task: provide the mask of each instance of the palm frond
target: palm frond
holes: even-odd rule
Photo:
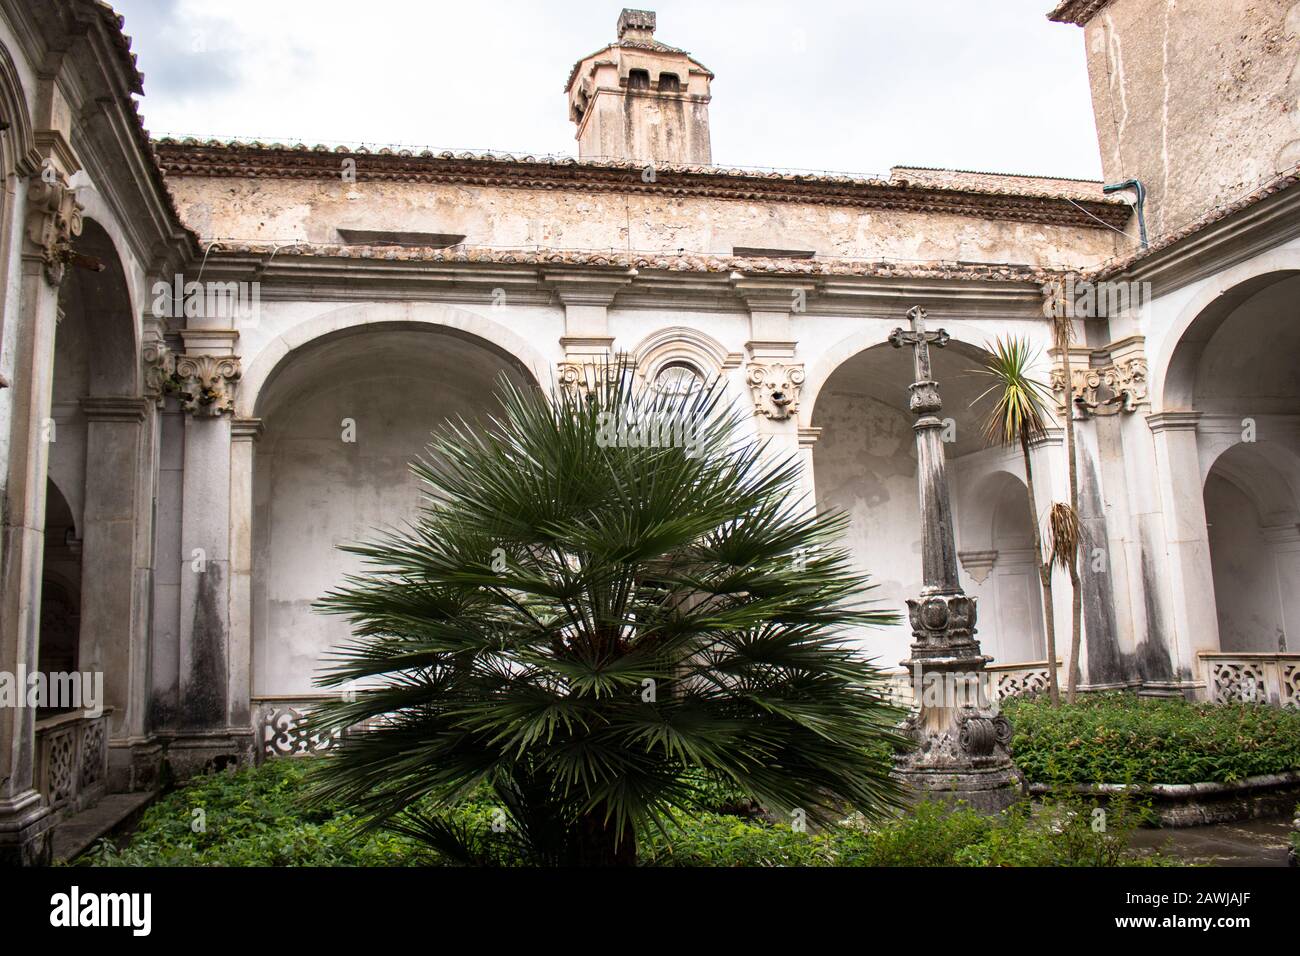
[[[815,820],[855,809],[874,819],[890,812],[901,800],[888,763],[866,755],[903,747],[883,675],[858,647],[865,629],[892,622],[838,543],[846,518],[800,505],[800,466],[743,437],[744,413],[725,404],[721,382],[685,395],[638,387],[624,363],[603,368],[590,389],[547,394],[501,382],[501,411],[484,426],[460,421],[441,429],[413,468],[424,489],[419,513],[410,525],[349,548],[366,566],[318,601],[320,610],[348,618],[355,636],[330,654],[323,686],[360,685],[363,693],[322,707],[311,720],[323,732],[347,732],[317,773],[317,796],[349,803],[369,827],[395,825],[466,860],[463,836],[437,816],[485,783],[497,792],[520,837],[542,863],[582,860],[582,833],[602,832],[615,844],[662,822],[691,799],[693,774],[727,781],[772,810],[804,809]]]

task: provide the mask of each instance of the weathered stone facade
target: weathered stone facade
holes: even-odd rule
[[[496,380],[579,388],[604,355],[628,353],[647,382],[668,375],[718,376],[774,451],[800,457],[808,499],[849,513],[848,544],[884,604],[903,613],[925,586],[908,360],[888,344],[910,307],[921,305],[950,341],[933,355],[957,578],[999,693],[1042,688],[1049,670],[1021,456],[980,439],[977,368],[994,336],[1021,335],[1040,350],[1038,373],[1075,417],[1085,547],[1083,685],[1214,698],[1248,694],[1300,705],[1300,388],[1294,368],[1300,328],[1290,319],[1300,280],[1300,191],[1286,174],[1225,207],[1224,198],[1289,155],[1285,113],[1269,112],[1285,81],[1272,67],[1297,54],[1285,4],[1255,3],[1240,10],[1252,63],[1202,77],[1162,51],[1165,40],[1204,56],[1234,49],[1239,22],[1191,4],[1136,0],[1063,4],[1057,16],[1085,21],[1094,81],[1107,179],[1145,182],[1150,246],[1138,249],[1132,205],[1095,182],[899,167],[878,181],[709,167],[710,72],[654,36],[653,17],[629,11],[613,44],[578,62],[564,89],[579,159],[215,142],[149,142],[131,100],[143,88],[118,17],[94,0],[0,1],[0,272],[6,272],[0,334],[0,443],[4,464],[0,673],[69,666],[104,675],[102,724],[0,707],[0,857],[34,863],[46,857],[51,823],[70,806],[68,764],[106,739],[105,789],[151,789],[166,761],[176,774],[325,743],[294,737],[323,651],[346,634],[309,605],[354,565],[335,546],[408,516],[417,498],[405,465],[441,420],[489,413]],[[1139,294],[1113,310],[1076,313],[1067,377],[1046,316],[1070,282],[1138,283]],[[1040,505],[1068,499],[1062,417],[1031,451]],[[910,655],[911,626],[861,634],[864,647],[888,667]],[[952,739],[992,759],[1002,745],[991,721]],[[1069,581],[1059,570],[1053,594],[1059,635],[1069,632]],[[1163,64],[1170,87],[1190,90],[1185,105],[1150,95]],[[1190,103],[1206,127],[1236,132],[1197,139]],[[1237,83],[1220,99],[1203,94],[1211,82]],[[1131,105],[1121,126],[1111,111],[1121,93]]]

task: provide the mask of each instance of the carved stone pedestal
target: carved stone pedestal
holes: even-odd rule
[[[1025,792],[1024,779],[1009,757],[1010,723],[997,712],[997,697],[984,666],[992,659],[982,654],[976,634],[976,600],[963,592],[959,580],[939,414],[942,406],[929,355],[929,346],[943,347],[948,341],[947,332],[926,330],[924,309],[910,309],[911,330],[895,329],[889,338],[894,347],[912,346],[916,381],[911,386],[910,410],[918,417],[915,424],[921,515],[923,585],[918,599],[907,601],[914,640],[909,659],[901,663],[912,673],[914,698],[919,710],[904,729],[917,743],[916,749],[897,760],[895,774],[917,799],[932,798],[965,802],[980,811],[997,812],[1017,801]]]
[[[939,799],[955,803],[961,800],[980,812],[999,812],[1022,798],[1027,793],[1023,776],[1012,762],[1008,751],[1012,730],[1008,720],[998,712],[996,693],[984,668],[990,658],[982,654],[975,638],[976,599],[959,592],[923,594],[920,600],[909,601],[909,614],[916,642],[911,645],[912,657],[900,663],[912,673],[914,698],[921,708],[906,724],[905,732],[916,741],[916,749],[898,760],[894,773],[918,799]]]

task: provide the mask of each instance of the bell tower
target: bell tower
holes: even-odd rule
[[[617,23],[617,40],[575,64],[566,87],[570,118],[575,123],[579,158],[670,164],[707,165],[711,163],[708,111],[712,73],[685,51],[655,40],[656,16],[652,11],[623,9]]]

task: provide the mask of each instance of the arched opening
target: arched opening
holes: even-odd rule
[[[311,695],[322,654],[349,637],[347,621],[315,613],[311,605],[346,575],[362,568],[359,560],[338,550],[338,545],[371,537],[376,529],[398,526],[415,516],[421,490],[408,465],[424,453],[431,434],[448,420],[480,421],[498,409],[494,395],[502,375],[522,387],[536,384],[515,359],[480,338],[442,327],[382,323],[356,327],[319,338],[286,355],[258,394],[256,410],[265,427],[254,454],[253,569],[253,697]]]
[[[859,568],[871,576],[877,600],[901,614],[900,623],[886,633],[863,635],[886,666],[906,657],[912,634],[906,622],[906,600],[917,596],[921,586],[921,531],[913,424],[908,387],[914,379],[911,357],[883,343],[852,355],[829,375],[817,396],[811,424],[822,431],[813,450],[813,469],[818,506],[842,510],[850,516],[846,542]],[[1005,451],[984,447],[978,416],[970,405],[986,386],[974,370],[985,364],[984,351],[957,341],[930,353],[943,400],[944,436],[957,549],[964,565],[962,579],[978,596],[1005,594],[1005,610],[996,601],[980,603],[979,634],[1002,640],[1006,647],[986,646],[1001,662],[1039,660],[1041,626],[1032,589],[1020,586],[1020,561],[1030,529],[1022,485],[1018,506],[1013,491],[1018,482],[1011,474],[989,494],[986,475],[1007,468]],[[984,566],[979,562],[1000,545],[1008,554]]]
[[[1300,649],[1300,603],[1291,596],[1300,581],[1300,541],[1294,495],[1283,474],[1269,458],[1268,451],[1254,444],[1238,444],[1225,451],[1214,463],[1205,482],[1204,498],[1216,603],[1220,651],[1283,653]]]
[[[1187,587],[1176,599],[1188,604],[1188,629],[1198,649],[1223,652],[1294,653],[1300,643],[1300,527],[1300,383],[1295,357],[1300,351],[1300,325],[1294,321],[1295,303],[1300,297],[1300,272],[1279,270],[1250,277],[1218,295],[1190,321],[1172,352],[1161,397],[1166,411],[1193,411],[1194,427],[1166,440],[1184,442],[1167,453],[1171,460],[1200,463],[1197,470],[1184,467],[1167,476],[1174,503],[1186,502],[1187,516],[1178,516],[1185,526],[1205,528],[1203,538],[1175,542],[1170,549],[1190,570]]]
[[[98,222],[87,219],[75,247],[84,262],[99,262],[99,272],[76,264],[69,267],[60,286],[58,323],[55,338],[51,419],[45,423],[49,477],[42,578],[49,595],[43,596],[38,656],[41,664],[103,673],[104,703],[113,708],[113,732],[123,729],[129,704],[131,643],[138,612],[134,602],[136,499],[143,404],[137,396],[138,369],[134,314],[124,270],[110,236]]]
[[[999,469],[979,480],[967,479],[954,490],[962,515],[957,532],[963,587],[979,601],[979,635],[984,651],[1003,663],[1046,660],[1046,653],[1038,563],[1034,550],[1026,485],[1019,476]]]
[[[70,505],[53,481],[47,481],[44,556],[40,617],[40,636],[38,668],[43,674],[70,673],[78,669],[80,617],[81,567],[81,544]]]

